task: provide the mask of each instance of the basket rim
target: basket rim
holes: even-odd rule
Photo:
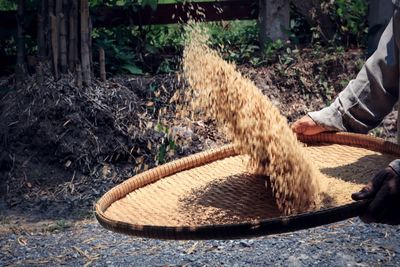
[[[198,153],[173,161],[138,174],[130,178],[108,191],[95,203],[95,217],[103,227],[112,231],[139,237],[162,239],[185,240],[230,239],[247,238],[289,232],[328,224],[358,216],[365,210],[368,205],[369,201],[358,201],[336,207],[324,209],[318,211],[302,213],[288,216],[284,216],[252,222],[248,222],[233,224],[215,224],[195,226],[173,226],[141,225],[115,220],[106,216],[105,212],[112,204],[138,188],[142,187],[166,177],[185,170],[201,166],[210,162],[238,155],[234,145],[226,145],[221,147]],[[309,144],[325,143],[347,145],[364,148],[379,152],[400,155],[400,145],[369,135],[341,132],[328,132],[310,136],[298,135],[299,141]]]

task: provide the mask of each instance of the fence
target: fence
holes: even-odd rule
[[[135,10],[122,7],[96,7],[91,9],[91,16],[93,27],[110,27],[136,25],[174,24],[180,22],[186,22],[190,18],[199,19],[200,17],[205,21],[210,21],[233,20],[237,19],[241,20],[256,19],[258,16],[258,0],[223,0],[225,1],[191,3],[163,4],[158,5],[157,9],[153,10],[149,7],[142,8]],[[2,11],[0,14],[0,38],[6,38],[16,33],[17,24],[16,15],[16,11]],[[25,30],[28,35],[36,35],[36,17],[35,12],[31,11],[26,14],[27,26]],[[198,13],[199,9],[204,15]]]
[[[93,27],[110,27],[136,25],[165,24],[172,24],[180,22],[185,22],[190,18],[198,18],[201,16],[195,11],[200,9],[205,16],[201,18],[205,21],[237,20],[259,19],[260,23],[260,30],[261,44],[270,39],[286,38],[285,29],[289,28],[289,0],[215,0],[211,2],[160,4],[155,11],[148,7],[135,9],[129,9],[122,7],[96,7],[91,9],[91,16]],[[370,53],[374,50],[385,25],[390,18],[393,11],[393,6],[390,0],[370,0],[370,6],[369,23],[370,27],[369,42],[368,41]],[[319,25],[312,25],[314,19],[319,20],[321,30],[328,41],[334,35],[336,30],[329,20],[329,16],[322,14],[322,17],[314,17],[316,14],[309,16],[312,9],[313,0],[304,0],[302,1],[292,1],[292,3],[306,18],[309,24],[314,27]],[[17,23],[15,11],[0,11],[0,39],[7,39],[16,34],[16,29]],[[25,17],[27,25],[25,31],[28,35],[35,36],[37,28],[36,13],[32,11],[27,13]]]

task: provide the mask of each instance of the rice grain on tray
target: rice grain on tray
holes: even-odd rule
[[[236,144],[241,154],[248,154],[251,159],[251,167],[254,172],[268,176],[278,207],[286,214],[302,212],[318,208],[320,201],[320,187],[317,177],[317,172],[302,153],[302,146],[288,125],[286,118],[281,115],[279,111],[258,89],[253,82],[243,76],[237,71],[235,66],[223,60],[218,53],[207,46],[205,35],[193,29],[190,40],[185,46],[183,58],[183,71],[190,87],[188,95],[193,98],[192,108],[206,113],[205,115],[214,118],[224,129],[229,138]]]

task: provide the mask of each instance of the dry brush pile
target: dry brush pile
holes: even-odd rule
[[[55,168],[62,166],[67,169],[89,174],[100,164],[107,162],[114,162],[125,161],[135,163],[146,163],[153,162],[157,152],[157,142],[164,136],[156,128],[157,114],[152,113],[146,100],[138,97],[134,91],[120,84],[111,82],[103,83],[93,82],[91,86],[81,88],[75,87],[72,77],[66,77],[56,82],[49,76],[41,85],[32,77],[27,81],[26,85],[22,88],[7,94],[1,101],[0,137],[1,141],[0,148],[3,152],[3,165],[14,165],[3,168],[9,168],[21,166],[20,162],[36,160],[53,164]]]

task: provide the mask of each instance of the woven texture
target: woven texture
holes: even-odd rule
[[[178,232],[183,226],[194,231],[198,228],[222,225],[228,226],[245,224],[250,225],[259,225],[261,221],[277,219],[281,216],[270,191],[264,186],[265,178],[247,173],[247,167],[248,156],[236,155],[234,146],[227,146],[220,149],[201,153],[173,162],[146,172],[132,178],[108,192],[97,204],[96,211],[99,221],[105,226],[113,230],[141,236],[180,239],[181,237],[174,235],[169,236],[156,234],[164,228],[164,232]],[[398,146],[379,139],[359,135],[343,134],[325,134],[313,137],[302,137],[308,146],[304,148],[304,152],[319,170],[324,179],[328,194],[325,201],[325,207],[339,207],[351,203],[350,195],[361,188],[374,174],[398,156],[400,151]],[[147,234],[152,227],[156,227],[158,232],[154,234]],[[198,239],[195,235],[188,238]],[[352,216],[358,214],[353,211]]]

